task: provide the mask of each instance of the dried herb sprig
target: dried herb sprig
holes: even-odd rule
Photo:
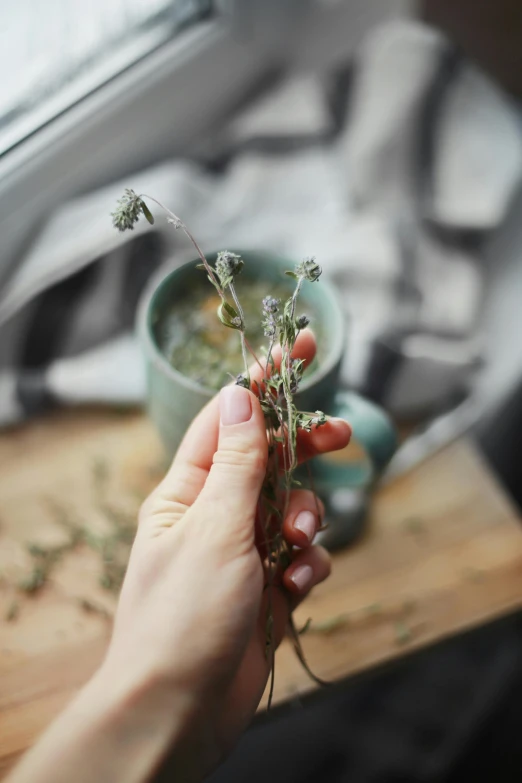
[[[266,654],[271,666],[271,678],[268,701],[269,707],[273,696],[275,642],[273,636],[273,592],[277,577],[291,563],[291,552],[284,539],[282,528],[287,513],[291,490],[296,483],[294,475],[298,462],[297,446],[298,430],[309,431],[326,423],[326,415],[319,410],[313,413],[298,411],[294,399],[303,376],[304,362],[292,356],[298,335],[310,322],[305,314],[296,314],[298,298],[304,284],[318,282],[322,269],[313,257],[305,259],[285,273],[296,281],[293,293],[284,303],[270,296],[264,297],[261,307],[262,327],[268,342],[264,364],[251,350],[245,335],[246,329],[245,316],[235,288],[235,280],[244,268],[244,261],[238,254],[225,250],[218,253],[212,268],[195,239],[181,219],[154,198],[127,189],[112,214],[114,226],[120,231],[133,229],[141,214],[152,224],[154,220],[144,200],[149,199],[155,203],[166,213],[168,222],[185,233],[194,246],[202,263],[197,266],[203,269],[221,299],[217,314],[223,326],[239,331],[245,370],[236,378],[236,385],[251,388],[248,353],[263,370],[262,382],[254,384],[253,390],[259,398],[266,424],[268,444],[268,463],[260,500],[266,555],[265,567],[268,594],[266,624]],[[315,681],[324,684],[310,670],[305,660],[298,633],[290,616],[289,631],[297,656],[305,669]],[[280,343],[282,354],[280,366],[277,370],[272,354],[276,343]]]

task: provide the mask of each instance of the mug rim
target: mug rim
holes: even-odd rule
[[[194,258],[174,267],[171,262],[166,262],[159,267],[149,280],[142,294],[137,313],[137,329],[139,338],[148,359],[167,377],[189,389],[211,399],[219,391],[203,385],[182,373],[170,364],[154,338],[151,319],[153,301],[162,287],[176,275],[189,267],[193,268],[200,260]],[[324,359],[312,373],[304,378],[299,391],[305,392],[328,375],[342,358],[344,352],[345,334],[345,325],[344,318],[334,286],[326,279],[321,278],[320,285],[327,301],[325,305],[330,307],[337,322],[332,334],[328,335],[327,348]],[[251,254],[262,255],[271,262],[282,268],[286,265],[292,267],[295,263],[274,252],[253,249],[233,250],[246,258]]]

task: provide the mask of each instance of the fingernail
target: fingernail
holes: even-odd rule
[[[252,415],[252,411],[250,394],[245,388],[235,385],[225,387],[221,390],[219,400],[221,424],[227,426],[242,423],[248,421]]]
[[[304,510],[298,514],[294,522],[294,528],[304,534],[309,542],[311,543],[315,535],[316,529],[316,518],[314,514],[308,510]]]
[[[311,566],[307,564],[303,564],[295,569],[290,578],[296,586],[300,592],[306,591],[312,586],[313,576],[313,570]]]

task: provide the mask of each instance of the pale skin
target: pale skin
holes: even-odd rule
[[[140,510],[139,525],[119,603],[111,642],[103,665],[11,774],[9,783],[141,783],[149,781],[167,758],[177,783],[202,781],[228,754],[253,717],[266,686],[270,668],[265,649],[266,595],[262,562],[256,543],[256,511],[267,458],[267,443],[263,417],[257,398],[248,390],[231,385],[210,402],[191,425],[167,475]],[[311,542],[320,524],[321,509],[311,491],[293,491],[283,529],[288,544],[299,548],[274,593],[275,636],[278,644],[284,635],[288,614],[331,571],[328,553]],[[298,448],[301,459],[347,446],[351,428],[344,421],[332,419],[323,427],[301,436]],[[307,330],[299,335],[294,354],[310,362],[315,353],[315,340]],[[261,374],[253,367],[253,382]]]

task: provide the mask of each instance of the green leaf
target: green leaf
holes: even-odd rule
[[[140,200],[140,206],[143,213],[143,214],[149,223],[149,224],[154,225],[154,218],[152,214],[143,200]]]
[[[206,268],[204,264],[202,263],[195,265],[195,267],[196,269],[201,270],[205,270]]]
[[[229,328],[239,330],[241,329],[239,315],[231,305],[224,300],[219,306],[217,312],[218,317],[221,322],[222,323]]]
[[[292,278],[297,280],[299,279],[297,274],[295,272],[291,271],[285,271],[285,273],[284,274]]]
[[[224,301],[222,303],[223,310],[224,309],[231,318],[235,318],[239,317],[237,312],[228,302]]]

